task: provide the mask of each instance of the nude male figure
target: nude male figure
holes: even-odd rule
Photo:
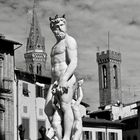
[[[56,121],[52,122],[53,120],[54,114],[56,110],[53,109],[52,102],[52,92],[51,88],[53,87],[53,84],[56,80],[58,83],[58,93],[56,92],[57,95],[59,95],[60,102],[60,106],[63,112],[64,126],[64,134],[62,137],[62,133],[60,128],[60,132],[55,132],[59,134],[59,138],[61,138],[64,140],[70,140],[71,133],[73,122],[73,114],[71,106],[71,102],[73,97],[74,90],[73,92],[73,87],[76,81],[76,79],[74,75],[74,72],[77,66],[77,44],[74,38],[68,35],[67,33],[66,20],[64,14],[62,17],[58,17],[58,15],[56,15],[54,19],[50,18],[50,27],[52,31],[53,32],[57,42],[56,43],[52,48],[51,55],[51,66],[52,80],[52,84],[50,87],[46,100],[46,113],[50,121],[54,126],[56,122]],[[62,123],[61,116],[62,115],[57,115],[60,113],[55,113],[58,114],[54,117],[59,117],[59,123],[58,125],[58,121],[56,127],[61,127],[61,125],[60,120]]]
[[[72,109],[74,116],[74,121],[72,131],[72,136],[71,140],[80,140],[82,133],[82,119],[80,110],[79,106],[81,101],[82,101],[83,95],[82,87],[81,87],[83,83],[83,80],[79,80],[76,84],[78,85],[76,86],[77,88],[74,94],[74,96],[72,100]]]

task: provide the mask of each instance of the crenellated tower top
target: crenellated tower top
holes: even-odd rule
[[[121,53],[109,50],[105,51],[99,52],[97,54],[97,62],[100,64],[107,62],[115,60],[114,61],[122,62],[121,61]]]

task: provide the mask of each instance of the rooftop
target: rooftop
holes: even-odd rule
[[[0,43],[9,43],[15,45],[23,45],[21,43],[11,40],[4,38],[6,37],[2,34],[0,34]]]
[[[39,83],[48,84],[48,85],[51,84],[51,78],[49,77],[42,76],[35,74],[24,71],[23,71],[16,69],[15,71],[16,75],[19,80],[24,80],[28,82],[34,83],[39,82]]]
[[[124,124],[119,122],[106,120],[104,119],[97,119],[85,117],[84,119],[83,117],[83,126],[86,127],[105,127],[116,128],[120,128],[121,129],[122,128]]]
[[[87,115],[90,115],[100,114],[112,111],[110,109],[107,109],[103,110],[99,110],[87,113],[89,114]]]

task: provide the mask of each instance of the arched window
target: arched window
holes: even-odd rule
[[[133,140],[138,140],[136,134],[133,138]]]
[[[36,47],[40,49],[42,47],[39,45]]]
[[[102,74],[103,87],[103,88],[107,88],[107,70],[106,65],[103,65],[102,70],[103,76]]]
[[[113,75],[114,87],[117,88],[118,88],[118,81],[117,70],[117,66],[115,64],[113,67]]]
[[[42,69],[41,64],[37,64],[37,74],[40,75],[42,74]]]
[[[33,73],[33,65],[31,63],[29,66],[29,72],[32,73]]]
[[[127,136],[127,140],[131,140],[130,136]]]

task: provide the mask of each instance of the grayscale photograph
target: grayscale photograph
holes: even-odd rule
[[[140,140],[140,47],[140,0],[0,0],[0,140]]]

